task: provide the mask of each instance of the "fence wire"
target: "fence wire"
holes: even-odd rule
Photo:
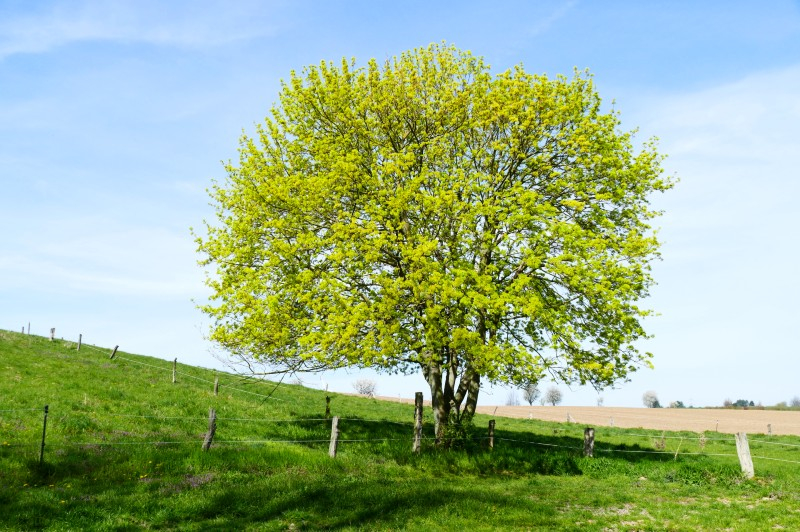
[[[112,441],[90,442],[47,442],[47,448],[128,446],[145,445],[151,446],[172,445],[199,445],[200,439],[174,441]],[[205,383],[264,398],[282,401],[281,399],[226,384],[219,383],[168,367],[159,366],[117,355],[117,359],[162,371],[173,371],[177,375]],[[737,458],[738,454],[661,450],[603,448],[595,447],[593,452],[600,453],[650,454],[662,455],[705,456]],[[322,444],[331,442],[329,438],[322,439],[266,439],[244,440],[213,440],[212,446],[231,445],[287,444]],[[655,440],[679,440],[733,443],[731,438],[721,438],[701,436],[673,436],[625,432],[613,434],[608,434],[609,438],[626,437],[643,438]],[[233,418],[217,417],[216,422],[244,422],[286,424],[313,422],[331,422],[330,418],[265,419],[255,418]],[[582,451],[583,445],[572,446],[502,437],[494,437],[495,442],[511,442],[533,446]],[[112,416],[132,418],[206,422],[208,417],[186,417],[147,415],[117,414],[108,413]],[[413,442],[414,437],[401,438],[339,438],[338,443]],[[413,424],[388,420],[372,419],[347,418],[339,416],[339,423],[389,423],[412,428]],[[793,448],[800,448],[800,444],[760,440],[750,440],[754,444],[776,445]],[[798,460],[752,455],[753,460],[766,460],[794,464],[800,464]],[[452,441],[487,441],[489,436],[446,438]],[[31,447],[39,442],[23,443],[13,443],[3,442],[0,447]],[[42,408],[27,408],[25,409],[0,409],[0,413],[7,412],[40,412]],[[82,347],[104,353],[108,350],[82,343]],[[437,441],[437,437],[421,436],[420,441]],[[340,426],[340,430],[347,429]]]

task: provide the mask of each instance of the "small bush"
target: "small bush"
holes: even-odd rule
[[[370,397],[374,397],[377,386],[377,384],[374,380],[368,379],[359,379],[353,382],[353,386],[357,393]]]

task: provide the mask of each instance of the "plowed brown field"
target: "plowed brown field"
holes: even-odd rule
[[[752,434],[767,434],[771,424],[771,433],[777,435],[800,435],[800,411],[745,410],[723,409],[685,409],[663,408],[658,409],[613,407],[515,406],[487,406],[478,408],[479,413],[505,417],[526,418],[563,422],[569,421],[589,426],[611,426],[627,428],[641,428],[676,431],[684,430],[698,432],[715,430],[726,433],[744,432]]]

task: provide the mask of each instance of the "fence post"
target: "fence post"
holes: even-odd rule
[[[740,432],[735,434],[737,451],[742,471],[747,479],[753,478],[754,474],[754,469],[746,433]]]
[[[208,431],[206,434],[202,447],[202,451],[208,451],[211,445],[216,429],[216,413],[214,408],[210,408],[209,412],[209,416]]]
[[[176,383],[176,372],[177,362],[177,358],[175,358],[173,363],[172,378],[172,382],[173,384]]]
[[[117,352],[119,346],[117,344],[113,350],[110,356],[110,359],[113,359],[115,356]]]
[[[50,331],[50,341],[52,342],[54,340],[55,332],[55,328],[51,328]]]
[[[28,322],[27,330],[27,334],[30,335],[30,322]]]
[[[593,457],[594,442],[595,434],[595,429],[590,427],[586,427],[584,431],[584,456]]]
[[[772,425],[770,424],[767,425],[768,429],[768,435],[771,436],[772,434]]]
[[[41,445],[40,451],[39,464],[43,464],[43,458],[45,445],[46,429],[49,405],[45,405],[44,410],[43,427]]]
[[[25,327],[23,324],[21,332],[24,336],[25,332]]]
[[[489,450],[493,450],[494,444],[495,422],[495,420],[490,420],[488,424],[488,446]]]
[[[419,453],[421,449],[422,426],[423,406],[423,392],[415,392],[415,404],[414,421],[415,425],[414,430],[414,439],[412,449],[413,453]]]
[[[326,402],[325,417],[326,419],[330,417],[330,396],[326,396]]]
[[[80,351],[81,346],[82,342],[82,334],[79,334],[79,337],[77,347],[77,351]]]
[[[218,396],[219,383],[219,377],[217,376],[215,376],[214,387],[214,395],[217,396]]]
[[[337,452],[339,433],[338,425],[339,417],[335,416],[332,420],[331,429],[331,437],[329,449],[329,456],[335,459]]]

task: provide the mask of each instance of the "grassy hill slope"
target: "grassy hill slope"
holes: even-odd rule
[[[767,528],[774,525],[800,529],[800,438],[776,437],[768,441],[750,441],[758,477],[747,482],[740,477],[733,439],[722,435],[598,428],[595,458],[582,457],[583,425],[498,419],[494,451],[486,449],[487,416],[478,416],[455,450],[439,450],[426,438],[421,455],[411,454],[413,406],[331,394],[331,413],[341,418],[338,457],[329,458],[330,420],[325,419],[325,393],[296,386],[258,382],[179,364],[174,384],[171,362],[122,352],[109,360],[110,349],[64,342],[0,330],[0,529],[117,530],[149,528],[197,530],[264,529],[413,529],[436,530],[553,528],[564,529],[670,529]],[[201,451],[210,407],[217,411],[217,431],[210,451]],[[39,464],[44,404],[49,408],[43,464]],[[425,418],[425,436],[431,438],[430,411]],[[214,377],[220,377],[219,395],[213,393]]]

